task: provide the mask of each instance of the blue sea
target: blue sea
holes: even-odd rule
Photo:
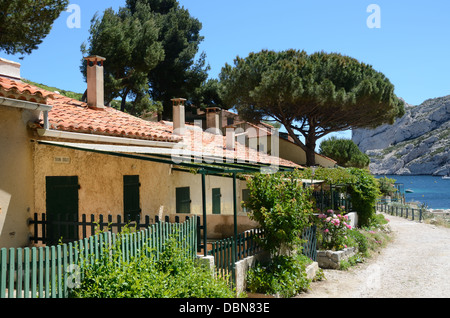
[[[416,202],[425,203],[430,209],[450,209],[450,180],[442,179],[442,177],[426,176],[410,176],[386,175],[388,178],[397,180],[397,183],[402,183],[404,186],[402,190],[412,189],[415,193],[405,193],[406,202]],[[375,176],[378,178],[384,176]]]

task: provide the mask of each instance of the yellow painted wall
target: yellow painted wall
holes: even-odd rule
[[[291,161],[300,165],[306,165],[307,160],[305,151],[303,151],[300,147],[293,143],[289,141],[279,137],[279,157],[287,160]],[[332,168],[335,166],[335,162],[324,157],[316,153],[316,165],[321,166],[327,168]],[[268,140],[269,150],[271,145],[271,136],[267,137]]]
[[[46,145],[36,144],[35,149],[34,164],[36,168],[34,185],[36,200],[36,212],[45,213],[46,209],[45,176],[77,176],[81,187],[79,191],[79,215],[84,214],[104,215],[112,214],[115,221],[115,215],[123,215],[123,175],[139,175],[141,184],[140,197],[142,215],[158,216],[161,206],[163,212],[162,217],[169,215],[173,219],[176,207],[176,187],[190,187],[191,203],[191,214],[202,215],[202,190],[201,175],[177,171],[172,171],[170,165],[125,158]],[[213,176],[206,176],[206,193],[207,213],[215,225],[210,227],[208,231],[212,233],[219,229],[216,224],[219,217],[212,216],[212,188],[221,188],[222,200],[221,215],[233,215],[233,179]],[[237,193],[239,216],[246,216],[241,207],[242,195],[242,189],[246,189],[246,181],[238,181]],[[55,162],[54,158],[70,158],[70,163],[64,164]],[[178,214],[182,219],[186,215]]]
[[[27,220],[30,216],[30,212],[34,210],[33,173],[33,168],[32,151],[33,145],[30,141],[32,137],[31,133],[27,128],[28,121],[37,119],[38,112],[3,106],[0,106],[0,206],[1,210],[0,215],[0,248],[19,247],[28,246],[28,231]]]

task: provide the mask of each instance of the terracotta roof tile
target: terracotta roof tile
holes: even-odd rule
[[[57,95],[48,103],[53,107],[49,114],[49,121],[51,129],[74,132],[115,136],[138,139],[145,139],[157,141],[176,142],[182,141],[181,138],[172,134],[172,130],[162,123],[149,122],[134,116],[125,113],[110,107],[108,107],[103,110],[95,110],[88,107],[85,103],[79,102],[61,95]]]
[[[183,142],[189,150],[198,151],[199,145],[193,134],[182,137],[177,136],[173,134],[173,124],[168,122],[150,122],[109,107],[99,110],[89,108],[87,104],[59,94],[46,91],[25,83],[8,79],[0,78],[0,94],[3,92],[14,91],[16,94],[14,98],[19,99],[21,94],[27,98],[34,96],[44,99],[53,108],[49,113],[49,119],[50,129],[72,132],[102,135],[167,142]],[[254,161],[273,164],[274,157],[237,144],[236,150],[226,150],[226,137],[214,135],[201,130],[202,141],[200,150],[204,153],[213,155],[219,153],[224,157],[240,159],[246,162]],[[295,167],[301,167],[288,160],[277,158],[279,165]],[[43,123],[42,118],[38,125],[42,127]]]
[[[198,135],[191,130],[191,132],[184,137],[184,142],[187,146],[187,149],[193,152],[200,152],[207,156],[207,155],[216,156],[227,158],[238,159],[246,163],[255,162],[292,167],[302,168],[302,166],[285,159],[272,156],[248,147],[246,147],[236,142],[236,148],[233,150],[227,148],[226,136],[220,135],[214,135],[208,132],[198,130]],[[201,138],[201,141],[197,140]]]
[[[23,82],[22,81],[18,81],[3,77],[0,77],[0,96],[15,99],[17,99],[44,104],[47,104],[48,99],[54,97],[54,93],[44,90]]]

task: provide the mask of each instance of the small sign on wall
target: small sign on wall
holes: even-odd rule
[[[54,163],[61,164],[70,164],[71,160],[70,157],[54,157]]]

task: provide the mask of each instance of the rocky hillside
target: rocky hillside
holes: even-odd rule
[[[450,96],[433,99],[430,99],[418,106],[407,105],[406,114],[393,125],[384,125],[373,130],[359,129],[353,131],[353,140],[371,159],[370,170],[375,174],[424,175],[446,175],[450,173]]]

